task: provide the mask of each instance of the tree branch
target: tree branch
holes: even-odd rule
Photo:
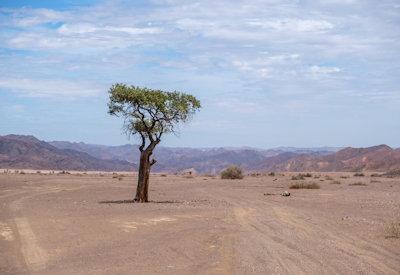
[[[145,136],[140,132],[139,133],[141,137],[142,141],[142,142],[139,148],[140,152],[143,152],[143,150],[145,146],[146,140],[145,141]]]
[[[151,154],[149,155],[151,155],[153,151],[156,146],[160,141],[161,140],[156,139],[158,140],[154,140],[153,138],[153,140],[148,146],[145,150],[148,151],[146,152]]]

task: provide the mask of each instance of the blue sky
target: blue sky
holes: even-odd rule
[[[203,108],[188,125],[181,126],[179,135],[166,137],[162,145],[201,147],[226,146],[247,146],[268,148],[279,146],[313,147],[318,146],[369,146],[383,143],[400,148],[400,1],[335,0],[191,1],[162,0],[144,1],[18,1],[0,0],[0,134],[31,134],[45,140],[65,140],[114,145],[128,143],[127,137],[121,132],[122,120],[107,115],[107,90],[115,81],[158,89],[183,91],[196,95],[202,102]]]

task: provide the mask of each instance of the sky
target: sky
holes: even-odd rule
[[[108,90],[113,83],[119,83],[193,94],[201,100],[202,108],[188,124],[180,126],[179,134],[166,137],[161,143],[166,146],[208,147],[243,146],[266,148],[281,146],[309,147],[328,146],[343,146],[364,147],[381,144],[400,148],[400,0],[306,0],[188,1],[166,0],[134,1],[50,0],[32,1],[0,0],[0,134],[29,134],[48,141],[55,140],[80,141],[97,144],[116,145],[135,142],[122,132],[122,119],[107,115]]]

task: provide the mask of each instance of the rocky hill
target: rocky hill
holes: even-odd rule
[[[187,169],[193,169],[200,173],[217,173],[228,166],[233,164],[241,167],[249,171],[254,170],[264,161],[271,157],[289,154],[292,156],[300,154],[323,155],[331,153],[334,149],[330,148],[288,148],[284,147],[277,149],[260,149],[247,147],[239,148],[224,147],[220,148],[199,148],[171,147],[157,146],[154,155],[157,161],[152,171],[161,172],[178,172]],[[138,145],[109,146],[61,141],[51,141],[50,144],[61,149],[71,149],[87,153],[97,158],[112,160],[124,160],[137,163],[139,158]]]
[[[319,171],[323,172],[346,171],[387,171],[400,169],[400,149],[394,149],[386,145],[381,145],[365,148],[346,148],[331,154],[320,156],[307,154],[285,155],[280,155],[269,158],[261,163],[257,168],[258,170],[279,171]]]
[[[393,149],[385,145],[364,148],[346,148],[342,149],[325,147],[321,148],[299,148],[283,147],[266,150],[246,147],[242,148],[191,148],[157,147],[154,154],[157,162],[153,168],[154,172],[177,172],[187,169],[193,169],[200,173],[218,173],[223,169],[232,164],[240,166],[247,171],[319,171],[323,172],[334,171],[385,171],[400,169],[400,149]],[[118,146],[109,146],[61,141],[43,142],[32,136],[7,135],[9,136],[0,136],[0,168],[17,168],[68,170],[91,170],[124,171],[135,169],[139,156],[138,146],[130,144]]]
[[[61,170],[77,170],[81,171],[94,170],[102,170],[107,171],[122,170],[126,171],[134,169],[135,165],[126,161],[118,160],[109,160],[99,159],[83,152],[69,149],[59,149],[46,142],[39,140],[32,136],[6,135],[8,136],[0,136],[0,168],[25,169],[38,169]]]

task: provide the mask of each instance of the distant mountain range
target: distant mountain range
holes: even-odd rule
[[[179,148],[158,146],[155,150],[154,156],[157,160],[154,171],[180,172],[179,171],[192,168],[201,173],[216,173],[230,165],[237,165],[242,167],[246,170],[254,170],[260,168],[262,163],[272,157],[278,156],[285,153],[289,153],[294,155],[307,154],[319,156],[328,154],[336,150],[332,148],[284,148],[266,150],[247,147],[239,148],[225,147],[227,148]],[[100,159],[109,160],[122,160],[137,164],[139,160],[139,151],[137,145],[109,146],[67,142],[63,141],[53,141],[48,143],[60,149],[66,149],[84,152]]]
[[[233,164],[240,166],[247,171],[377,171],[384,171],[396,169],[400,169],[400,149],[393,149],[385,145],[366,148],[337,148],[333,147],[311,148],[304,148],[282,147],[267,150],[247,147],[239,148],[176,148],[159,146],[155,151],[156,163],[153,170],[157,172],[177,172],[187,169],[193,169],[200,173],[217,173],[226,167]],[[127,171],[136,170],[139,156],[138,145],[109,146],[61,141],[55,141],[49,142],[41,141],[32,136],[7,135],[9,136],[0,136],[0,168],[29,169],[76,170],[80,171],[93,170],[116,171]]]
[[[61,170],[76,170],[80,171],[95,170],[105,171],[124,170],[126,171],[133,170],[133,165],[126,161],[116,159],[112,160],[100,159],[81,151],[68,149],[60,149],[46,142],[39,140],[32,136],[7,135],[9,136],[0,136],[0,168],[25,169],[38,169]]]
[[[294,171],[292,172],[307,171],[336,172],[341,171],[387,171],[400,169],[400,149],[393,149],[386,145],[380,145],[366,148],[345,148],[336,152],[326,155],[304,154],[285,153],[269,158],[260,164],[257,169],[261,170],[276,171]]]

